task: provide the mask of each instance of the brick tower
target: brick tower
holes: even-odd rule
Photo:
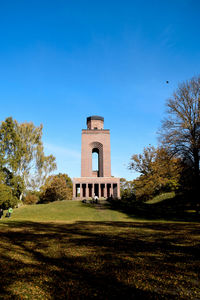
[[[111,196],[115,198],[120,198],[120,182],[119,178],[112,177],[111,174],[110,134],[110,130],[104,128],[104,118],[99,116],[92,116],[87,118],[87,129],[82,129],[82,136],[81,159],[81,178],[73,178],[73,199],[87,199],[96,195],[100,198],[106,198]],[[96,153],[98,160],[97,165],[98,165],[97,169],[93,170],[92,159],[93,153]]]

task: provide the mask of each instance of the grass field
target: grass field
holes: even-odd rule
[[[103,205],[87,205],[77,201],[64,201],[43,205],[25,206],[14,210],[11,219],[0,219],[0,273],[1,277],[0,288],[0,299],[118,299],[200,299],[200,222],[184,222],[149,220],[115,210]]]

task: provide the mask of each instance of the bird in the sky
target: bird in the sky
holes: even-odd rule
[[[169,82],[167,79],[166,83],[168,84]]]

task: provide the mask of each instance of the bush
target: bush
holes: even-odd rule
[[[41,194],[40,199],[40,203],[46,203],[56,201],[72,199],[72,192],[70,188],[68,187],[65,179],[63,176],[59,176],[55,175],[56,176],[51,176],[51,181],[47,184],[49,185],[45,186]]]
[[[39,196],[34,193],[31,192],[29,193],[25,196],[24,201],[23,199],[24,204],[30,205],[35,204],[38,202],[39,202]]]
[[[3,209],[8,209],[10,207],[15,207],[17,205],[18,201],[17,197],[13,196],[13,192],[11,188],[11,187],[8,186],[4,184],[0,184],[0,207]]]

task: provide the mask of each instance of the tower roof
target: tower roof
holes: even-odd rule
[[[94,116],[87,117],[87,122],[93,120],[99,120],[104,121],[104,118],[103,117],[94,115]]]

